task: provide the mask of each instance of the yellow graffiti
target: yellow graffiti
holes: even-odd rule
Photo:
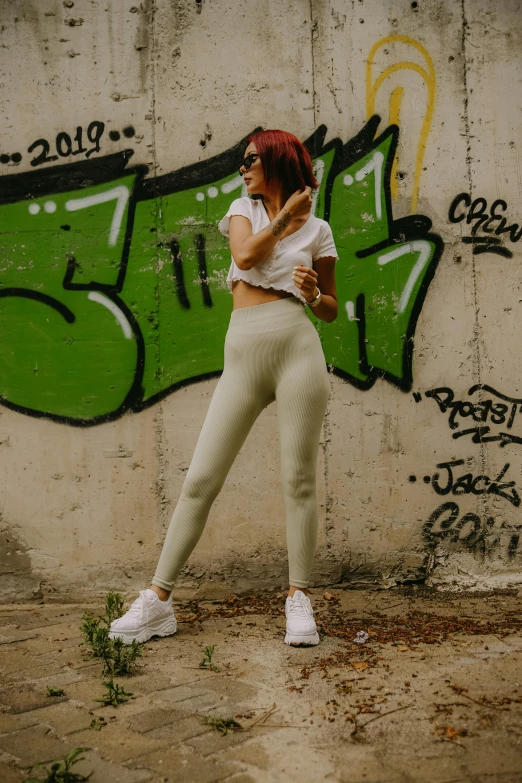
[[[427,106],[420,132],[416,158],[411,204],[411,214],[416,212],[423,158],[433,115],[436,87],[435,70],[431,59],[425,48],[415,40],[403,35],[390,35],[380,40],[373,46],[369,54],[366,65],[366,102],[367,120],[375,113],[375,101],[377,93],[385,80],[394,73],[400,70],[412,70],[419,74],[425,82],[428,93]],[[407,61],[400,62],[386,68],[373,83],[372,80],[372,69],[375,54],[380,47],[395,41],[401,42],[412,46],[422,54],[426,62],[427,70],[413,62]],[[404,93],[404,88],[398,87],[393,90],[389,102],[389,116],[390,124],[399,124],[400,109]],[[391,192],[392,198],[396,199],[398,195],[398,185],[396,175],[398,160],[398,153],[393,163],[391,181]]]

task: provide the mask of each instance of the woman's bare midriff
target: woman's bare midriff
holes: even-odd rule
[[[242,280],[237,280],[232,282],[233,310],[257,305],[283,298],[287,298],[293,296],[291,293],[284,291],[270,288],[266,289],[259,286],[252,285]]]

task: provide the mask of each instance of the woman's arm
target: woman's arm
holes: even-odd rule
[[[294,269],[293,277],[295,284],[305,299],[310,303],[316,297],[319,289],[322,295],[320,303],[311,309],[316,317],[326,322],[333,322],[338,316],[338,307],[335,278],[335,271],[336,259],[332,257],[323,257],[313,262],[315,268],[311,268],[301,265]]]
[[[264,258],[272,251],[291,220],[291,215],[284,206],[275,219],[267,226],[255,234],[252,233],[252,225],[249,219],[240,215],[234,215],[230,217],[229,233],[231,253],[235,263],[241,270],[248,270]]]
[[[310,212],[312,201],[310,196],[311,188],[307,186],[303,192],[297,191],[289,198],[274,220],[258,232],[252,234],[252,225],[249,219],[241,215],[230,216],[229,231],[230,247],[233,259],[240,269],[247,270],[265,258],[273,249],[290,223],[293,218],[305,216]]]

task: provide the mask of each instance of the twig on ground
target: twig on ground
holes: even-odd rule
[[[375,717],[371,718],[363,724],[355,727],[351,733],[352,735],[365,728],[369,723],[392,713],[409,708],[415,706],[414,704],[410,704],[393,709],[375,716]]]
[[[247,729],[250,728],[294,728],[301,729],[310,728],[310,726],[301,726],[290,724],[265,724],[261,725],[246,727]]]
[[[247,727],[244,729],[249,729],[258,724],[265,721],[268,717],[278,710],[275,702],[270,709],[263,715],[260,716]]]

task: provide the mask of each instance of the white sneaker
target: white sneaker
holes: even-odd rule
[[[145,642],[154,636],[167,636],[175,633],[177,629],[177,623],[172,606],[172,594],[167,601],[162,601],[152,589],[140,590],[139,596],[124,615],[111,623],[109,635],[110,639],[120,638],[126,644],[131,644],[134,639],[139,643]]]
[[[292,645],[297,645],[301,644],[310,645],[316,645],[320,642],[310,600],[307,595],[300,590],[296,590],[293,597],[287,596],[285,606],[285,612],[287,620],[286,629],[285,643]]]

